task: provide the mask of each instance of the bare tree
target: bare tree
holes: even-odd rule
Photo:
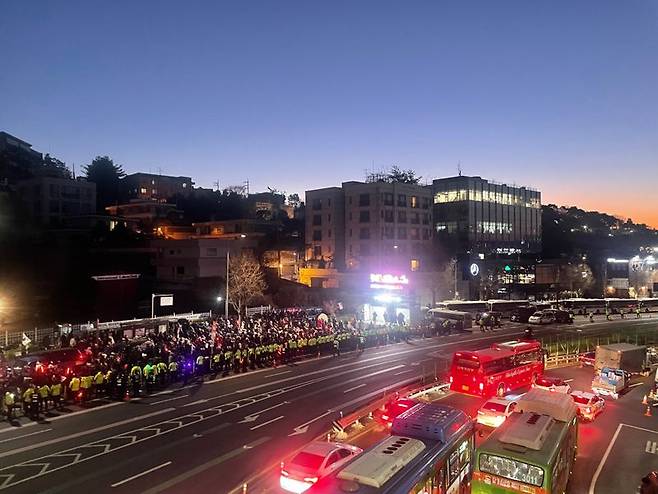
[[[255,258],[248,255],[243,254],[236,258],[231,258],[229,268],[229,301],[236,311],[241,315],[248,304],[255,299],[262,297],[267,286],[264,275],[259,264]]]

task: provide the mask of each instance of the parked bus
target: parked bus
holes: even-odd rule
[[[584,315],[592,312],[595,314],[605,314],[606,303],[605,299],[595,299],[572,298],[558,301],[558,305],[571,312],[578,315]]]
[[[454,408],[436,403],[419,403],[395,418],[390,435],[330,475],[319,480],[307,492],[311,494],[338,494],[342,493],[375,494],[404,494],[433,493],[466,494],[472,473],[472,460],[474,449],[474,423],[466,413]]]
[[[473,317],[471,313],[446,309],[430,309],[428,312],[428,316],[436,323],[437,331],[441,334],[443,321],[449,321],[450,325],[457,330],[468,329],[472,328],[472,321]]]
[[[489,311],[501,312],[503,318],[509,318],[515,310],[521,307],[527,306],[529,302],[528,300],[494,300],[492,299],[487,301]]]
[[[486,301],[470,301],[452,300],[438,303],[436,308],[445,309],[459,311],[464,312],[468,312],[472,314],[481,314],[489,309]]]
[[[511,414],[503,424],[493,432],[477,450],[471,494],[516,494],[520,493],[537,494],[563,494],[566,490],[576,457],[578,432],[577,409],[569,394],[557,393],[539,389],[533,389],[519,400],[515,413]]]
[[[454,354],[449,378],[451,390],[458,392],[486,397],[501,396],[515,389],[531,385],[544,372],[544,361],[541,343],[537,341],[514,341],[493,344],[489,349],[474,351],[459,351]]]

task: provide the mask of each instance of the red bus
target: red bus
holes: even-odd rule
[[[544,368],[544,361],[541,343],[537,341],[513,341],[493,344],[489,349],[474,351],[459,351],[454,354],[450,374],[450,389],[457,392],[486,397],[501,396],[513,390],[530,385],[535,379],[543,374]]]

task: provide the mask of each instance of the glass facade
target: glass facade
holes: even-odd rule
[[[541,248],[541,193],[528,188],[495,183],[478,177],[459,176],[445,179],[438,179],[433,182],[434,214],[434,226],[438,238],[448,247],[453,247],[456,252],[476,251],[483,253],[491,253],[502,248],[514,249],[523,252],[538,252]]]

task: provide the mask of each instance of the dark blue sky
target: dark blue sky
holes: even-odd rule
[[[658,224],[654,192],[658,175],[658,3],[654,0],[425,2],[309,1],[114,1],[110,2],[5,0],[0,11],[0,40],[2,48],[0,127],[31,142],[35,148],[81,167],[98,154],[109,154],[128,171],[151,171],[192,176],[200,186],[237,184],[249,178],[253,191],[272,186],[292,193],[364,177],[364,169],[399,164],[429,178],[454,174],[460,159],[464,173],[540,187],[544,200],[596,208]]]

